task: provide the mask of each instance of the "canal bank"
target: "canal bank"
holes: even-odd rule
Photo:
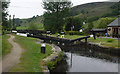
[[[53,74],[57,72],[62,73],[66,73],[64,74],[75,72],[79,72],[77,73],[82,72],[118,72],[118,65],[120,61],[119,60],[119,56],[110,54],[111,53],[100,52],[102,51],[94,50],[95,49],[91,48],[90,49],[91,45],[86,44],[83,42],[84,43],[80,42],[83,44],[78,43],[80,44],[68,45],[59,43],[54,41],[48,41],[50,40],[44,42],[49,43],[53,43],[59,46],[63,52],[65,57],[64,58],[61,62],[60,60],[60,64],[59,62],[51,71],[50,69],[50,74]],[[93,47],[97,49],[94,45]]]
[[[56,41],[53,41],[44,39],[46,43],[48,40],[48,42],[58,44],[62,50],[63,52],[66,56],[64,60],[63,60],[58,64],[57,65],[54,69],[49,71],[52,74],[52,72],[94,72],[95,69],[95,72],[117,72],[118,70],[118,57],[114,56],[115,55],[107,54],[102,52],[98,52],[94,50],[94,49],[89,47],[88,44],[87,44],[83,42],[82,44],[82,42],[67,46],[69,45],[67,43],[67,45],[64,43],[60,43]],[[97,48],[95,47],[96,50]],[[52,64],[54,63],[49,63]],[[72,65],[69,64],[71,63]],[[46,69],[45,72],[46,74]],[[70,59],[71,58],[73,59]]]
[[[106,42],[105,43],[106,39],[102,40],[104,39],[92,40],[89,41],[89,39],[92,39],[88,37],[90,37],[91,36],[85,36],[86,37],[81,36],[80,38],[75,37],[77,39],[70,39],[74,37],[74,36],[73,36],[69,38],[67,35],[67,38],[61,38],[53,36],[39,35],[33,34],[29,33],[31,34],[27,34],[27,37],[32,37],[41,39],[47,41],[53,41],[58,43],[59,45],[59,43],[67,45],[75,45],[73,44],[77,45],[81,45],[79,46],[84,45],[87,47],[94,49],[96,51],[104,52],[107,53],[120,56],[120,48],[115,48],[120,46],[119,45],[118,42],[120,41],[116,41],[113,43],[117,44],[115,47],[111,45],[115,45],[113,44],[109,42],[110,43]],[[113,47],[108,47],[107,44],[110,46],[111,46]],[[87,37],[89,38],[87,40]],[[85,41],[85,42],[82,41],[86,40]],[[97,42],[99,43],[94,43]],[[92,41],[94,42],[91,42]],[[104,44],[106,45],[103,45]]]
[[[113,55],[120,56],[120,48],[114,48],[100,45],[99,43],[95,43],[91,42],[86,43],[82,41],[78,42],[77,42],[71,46],[80,46],[84,48],[85,49],[89,49],[89,51],[93,50],[91,51],[96,51],[108,54]]]
[[[73,46],[78,45],[82,47],[87,47],[84,49],[89,48],[90,50],[99,51],[104,53],[108,53],[108,54],[120,56],[120,48],[108,47],[109,46],[103,46],[102,43],[98,43],[90,42],[88,41],[89,39],[88,37],[87,43],[83,41],[85,40],[84,39],[80,41],[75,39],[71,39],[73,40],[65,38],[60,38],[48,36],[31,36],[33,37],[40,38],[41,40],[41,38],[46,41],[49,42],[55,42],[53,43],[60,45],[58,44],[63,44],[67,46]],[[73,42],[70,42],[74,40],[77,40]],[[118,46],[119,47],[119,43]],[[79,39],[79,38],[78,37],[78,39]]]
[[[41,71],[45,74],[48,73],[46,74],[50,74],[50,70],[53,70],[58,63],[63,59],[64,55],[60,47],[54,44],[52,44],[44,43],[53,47],[52,48],[53,53],[49,56],[43,59],[42,62],[42,66],[40,66],[44,69]],[[42,43],[44,42],[39,42]]]

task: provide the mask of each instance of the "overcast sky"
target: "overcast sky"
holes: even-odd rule
[[[11,3],[10,4],[8,10],[10,15],[15,15],[15,18],[29,18],[35,15],[42,15],[44,11],[44,9],[42,7],[42,0],[10,0]],[[73,4],[73,6],[74,6],[87,3],[93,2],[97,2],[110,1],[108,0],[71,0]],[[117,0],[110,0],[113,1],[119,1]]]

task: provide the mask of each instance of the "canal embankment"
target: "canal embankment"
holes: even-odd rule
[[[51,45],[52,47],[52,49],[53,53],[49,56],[43,59],[42,61],[43,65],[42,68],[43,68],[42,72],[46,73],[50,73],[50,71],[54,69],[57,64],[64,58],[64,55],[60,47],[59,47],[54,44],[48,44]],[[45,43],[47,44],[49,43]]]
[[[103,46],[98,43],[89,42],[86,44],[85,42],[81,41],[82,42],[77,42],[72,46],[80,46],[85,49],[89,49],[90,51],[93,50],[91,51],[96,51],[108,54],[113,55],[120,56],[120,48],[115,48],[111,47]]]
[[[64,38],[60,38],[52,36],[31,36],[29,37],[33,37],[45,40],[46,41],[53,41],[60,44],[64,43],[64,45],[72,46],[73,45],[78,45],[82,47],[83,45],[84,49],[86,47],[95,51],[98,51],[110,54],[115,55],[120,56],[119,54],[120,54],[119,42],[118,44],[119,41],[115,40],[112,42],[107,42],[107,39],[103,39],[99,38],[101,39],[97,38],[95,41],[94,38],[89,38],[88,37],[87,42],[86,44],[85,39],[81,40],[77,40],[73,42],[70,41],[75,40],[75,39]]]

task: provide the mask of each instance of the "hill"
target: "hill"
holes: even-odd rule
[[[43,27],[42,20],[42,16],[37,16],[39,15],[35,16],[34,16],[31,18],[26,19],[22,19],[16,18],[15,21],[16,26],[18,26],[17,29],[31,29],[29,28],[33,26],[30,25],[32,25],[36,26],[36,28],[41,29],[45,29]],[[35,27],[34,27],[34,28],[35,28]]]
[[[94,17],[100,17],[104,15],[112,12],[113,11],[112,6],[116,4],[118,2],[95,2],[93,3],[89,3],[81,5],[76,6],[71,9],[71,15],[76,16],[74,17],[85,18],[87,17],[88,18],[96,16]]]

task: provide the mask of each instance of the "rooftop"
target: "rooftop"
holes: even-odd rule
[[[108,30],[106,29],[92,29],[91,32],[106,32]]]
[[[120,17],[118,17],[118,18],[108,25],[106,26],[111,27],[118,27],[119,26],[120,28]]]

